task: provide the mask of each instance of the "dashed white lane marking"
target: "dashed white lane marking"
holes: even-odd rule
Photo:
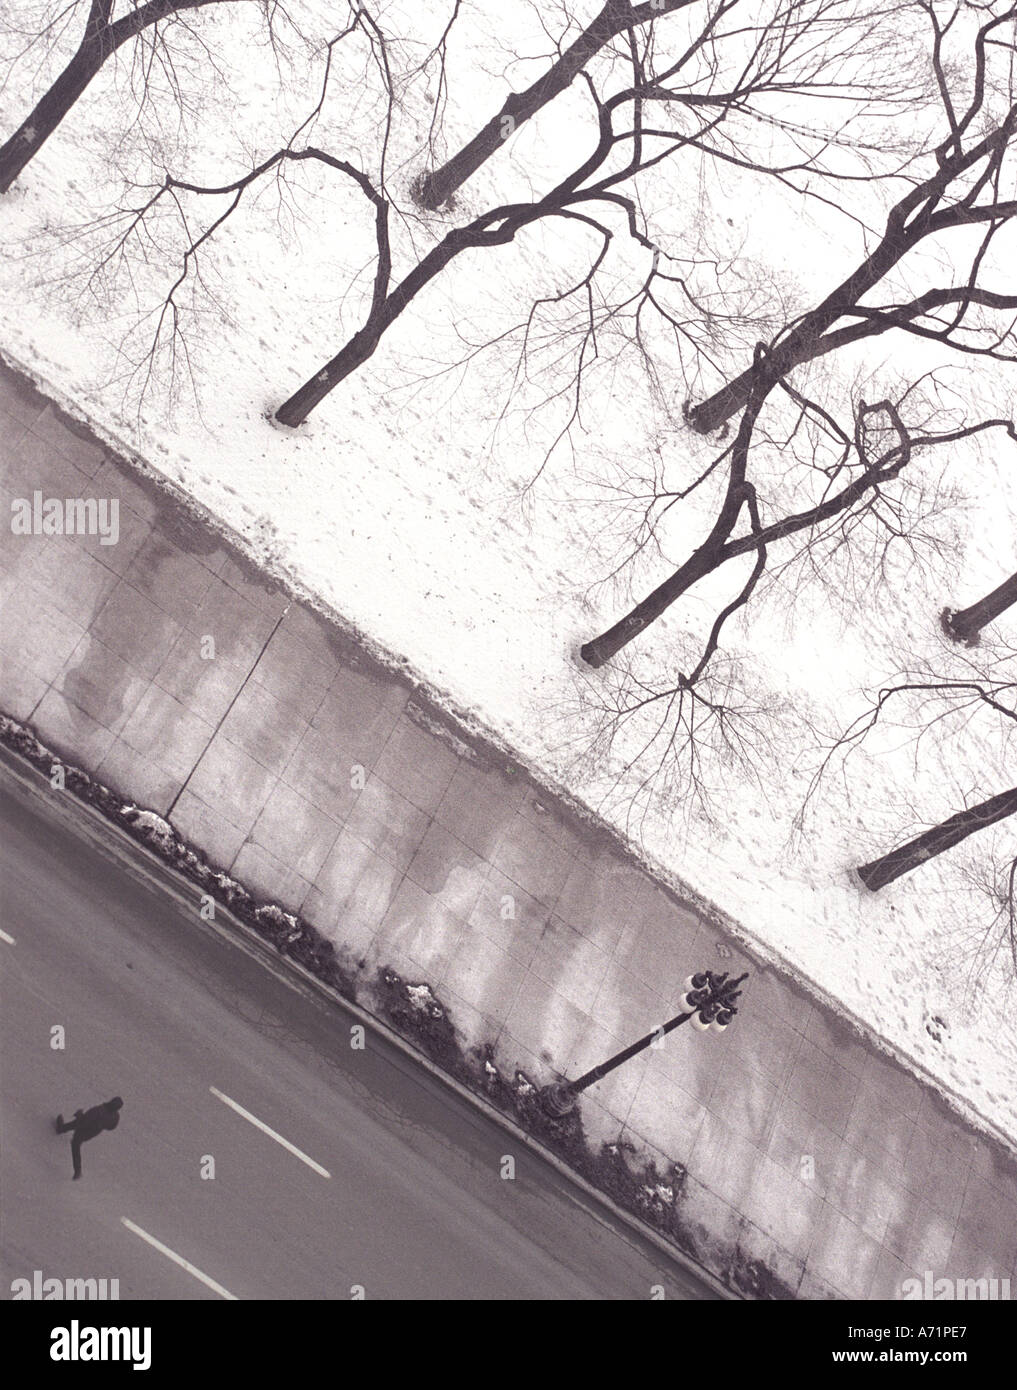
[[[157,1250],[215,1292],[222,1298],[229,1301],[239,1301],[237,1297],[191,1263],[127,1218],[121,1217],[122,1224]]]
[[[331,1177],[330,1172],[316,1162],[258,1118],[211,1085],[210,1092],[228,1106],[262,1131],[320,1175],[327,1179]]]
[[[6,943],[12,945],[16,944],[15,939],[4,931],[0,930],[0,939]]]

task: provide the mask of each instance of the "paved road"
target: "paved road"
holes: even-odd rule
[[[240,949],[118,869],[57,821],[10,794],[5,775],[0,787],[0,927],[0,1002],[2,1115],[0,1297],[10,1298],[11,1279],[22,1276],[119,1278],[121,1298],[346,1299],[357,1284],[369,1299],[648,1299],[653,1285],[664,1285],[667,1298],[711,1298],[708,1288],[600,1211],[563,1177],[382,1039],[369,1034],[365,1051],[349,1048],[351,1018],[295,991]],[[116,1092],[126,1098],[120,1128],[83,1146],[83,1180],[73,1183],[68,1140],[52,1133],[53,1115],[98,1103]],[[234,1107],[238,1106],[301,1152],[296,1155]],[[499,1176],[505,1154],[516,1157],[515,1180]],[[51,1028],[65,1029],[65,1049],[51,1048]],[[214,1158],[215,1179],[201,1178],[202,1162]]]

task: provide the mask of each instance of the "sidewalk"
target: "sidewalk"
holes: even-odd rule
[[[179,833],[258,894],[306,915],[365,976],[384,964],[433,987],[467,1046],[490,1042],[503,1072],[520,1068],[538,1082],[578,1074],[677,1013],[681,980],[694,969],[751,970],[739,1017],[721,1039],[680,1029],[585,1093],[581,1107],[593,1140],[628,1140],[665,1168],[676,1161],[688,1170],[682,1209],[710,1245],[709,1266],[722,1275],[736,1248],[804,1298],[896,1298],[907,1278],[1008,1278],[1017,1297],[1017,1163],[997,1142],[962,1123],[931,1088],[889,1059],[781,972],[756,963],[737,940],[641,871],[605,831],[586,824],[325,620],[278,591],[154,485],[143,481],[12,373],[0,367],[0,710],[30,724],[43,741],[123,794],[167,817]],[[12,535],[11,499],[119,498],[119,537]]]

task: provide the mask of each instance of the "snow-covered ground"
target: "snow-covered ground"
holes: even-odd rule
[[[618,687],[619,671],[585,669],[575,651],[663,579],[688,552],[708,500],[682,508],[635,561],[612,573],[631,548],[630,491],[658,468],[672,481],[712,458],[719,447],[682,427],[679,364],[663,396],[652,391],[621,331],[604,330],[571,438],[544,458],[572,408],[567,396],[539,404],[567,378],[550,339],[518,378],[519,336],[473,351],[525,319],[534,298],[559,293],[590,261],[592,235],[560,222],[522,233],[514,245],[461,257],[406,313],[370,362],[336,390],[296,434],[271,425],[267,416],[359,327],[370,295],[373,224],[368,203],[341,175],[307,165],[254,191],[201,256],[204,289],[179,295],[190,361],[161,354],[139,404],[151,315],[179,269],[172,218],[89,283],[82,277],[111,232],[89,224],[130,201],[123,178],[227,181],[279,146],[314,103],[322,66],[302,64],[297,40],[281,89],[252,7],[215,6],[191,20],[225,64],[224,84],[196,57],[179,72],[195,108],[178,125],[161,97],[135,119],[127,63],[102,74],[1,204],[2,349],[233,528],[262,563],[336,610],[639,844],[642,852],[726,910],[767,953],[781,958],[1010,1137],[1017,1140],[1017,1041],[1012,963],[989,888],[1017,849],[1017,830],[1007,821],[873,895],[850,872],[927,825],[1013,784],[1001,727],[985,717],[942,725],[916,747],[913,730],[895,724],[831,770],[799,817],[825,746],[867,706],[864,695],[906,668],[957,674],[974,655],[948,646],[937,627],[943,604],[967,605],[1017,568],[1015,446],[1000,434],[921,463],[921,486],[943,506],[926,524],[935,545],[918,567],[903,547],[878,584],[872,550],[824,558],[822,585],[803,566],[788,568],[725,632],[718,672],[729,672],[746,700],[766,710],[747,765],[719,754],[702,762],[706,797],[693,795],[676,764],[645,789],[646,760],[627,767],[649,726],[635,726],[607,748],[597,705]],[[646,184],[645,202],[666,249],[728,261],[745,297],[756,284],[803,306],[859,257],[860,227],[804,197],[693,157]],[[572,89],[464,187],[453,210],[425,216],[410,199],[436,90],[433,76],[401,84],[386,169],[397,205],[397,275],[454,223],[547,181],[589,144],[590,120],[581,91]],[[506,92],[504,50],[548,52],[534,7],[466,6],[461,37],[450,44],[449,150],[498,108]],[[376,174],[383,104],[339,49],[327,104],[307,140]],[[628,650],[636,677],[672,683],[713,620],[709,597],[736,592],[734,576],[684,599]],[[889,338],[839,364],[831,389],[842,415],[850,384],[868,399],[945,358]],[[407,3],[375,9],[388,32],[418,36],[389,55],[404,75],[441,34],[451,3]],[[0,93],[0,130],[13,130],[56,67],[25,60]],[[943,375],[966,401],[995,398],[995,414],[1013,410],[1013,379],[962,364]],[[328,34],[332,5],[293,0],[310,33]],[[638,258],[621,250],[607,269],[621,285]],[[517,64],[508,76],[518,87],[537,70]],[[27,25],[39,5],[11,0]],[[1017,634],[1007,614],[992,641]]]

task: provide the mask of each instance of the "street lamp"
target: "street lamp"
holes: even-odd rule
[[[568,1114],[575,1106],[576,1097],[589,1086],[674,1029],[689,1020],[697,1031],[719,1034],[724,1032],[737,1012],[735,1001],[741,994],[739,987],[748,976],[748,972],[730,981],[727,972],[717,974],[706,970],[686,978],[678,1001],[684,1011],[661,1027],[657,1028],[635,1043],[572,1082],[559,1081],[542,1088],[541,1097],[545,1112],[557,1118]]]

